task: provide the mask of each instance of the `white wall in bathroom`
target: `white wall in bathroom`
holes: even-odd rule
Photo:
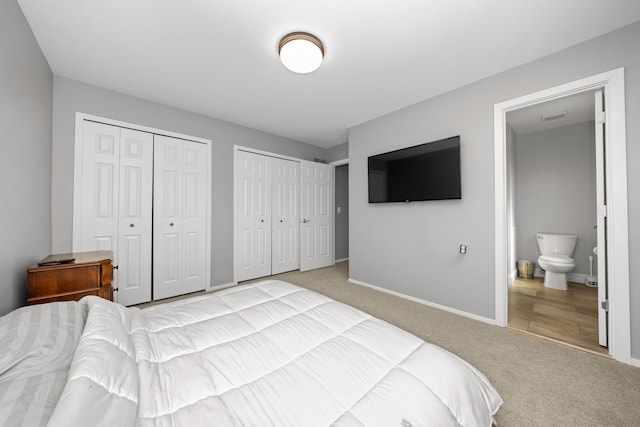
[[[588,256],[593,255],[592,248],[597,245],[596,230],[592,229],[596,222],[595,153],[594,121],[547,130],[516,135],[516,225],[516,255],[517,259],[537,261],[538,253],[535,232],[546,232],[578,235],[578,241],[574,257],[576,261],[576,269],[574,273],[589,274]]]

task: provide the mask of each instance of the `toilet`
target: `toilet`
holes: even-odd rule
[[[540,255],[537,262],[541,269],[545,271],[544,280],[545,287],[560,290],[567,290],[567,274],[575,269],[575,262],[572,257],[577,243],[578,237],[575,235],[544,233],[536,233],[536,239]]]

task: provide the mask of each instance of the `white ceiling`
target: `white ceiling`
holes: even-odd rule
[[[117,0],[18,0],[43,52],[55,74],[327,148],[347,141],[348,128],[640,20],[640,0],[334,0],[314,1],[288,0]],[[306,31],[316,34],[325,44],[325,60],[318,71],[299,76],[283,68],[276,54],[279,38],[292,31]]]

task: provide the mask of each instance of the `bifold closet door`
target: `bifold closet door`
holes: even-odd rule
[[[272,268],[271,275],[299,269],[299,217],[299,163],[295,161],[272,158]]]
[[[236,281],[242,281],[271,275],[271,201],[272,183],[271,179],[272,158],[258,154],[241,151],[237,151],[236,160],[236,238]]]
[[[154,206],[153,233],[154,237],[153,258],[153,272],[154,276],[153,295],[154,300],[202,290],[206,288],[206,200],[207,152],[205,144],[165,136],[155,135],[154,146]]]
[[[119,291],[113,295],[119,304],[130,305],[151,300],[151,275],[153,156],[153,138],[152,134],[84,120],[83,128],[82,165],[81,176],[75,178],[75,185],[80,187],[80,199],[73,203],[80,203],[79,218],[74,218],[74,233],[79,233],[74,238],[74,251],[112,250],[114,255],[113,264],[119,267],[114,273],[114,287]]]

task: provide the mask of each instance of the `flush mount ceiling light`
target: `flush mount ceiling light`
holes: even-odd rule
[[[281,61],[286,68],[294,72],[303,74],[315,71],[322,63],[324,52],[324,48],[322,42],[314,35],[304,32],[294,32],[284,36],[279,43],[279,53]]]

